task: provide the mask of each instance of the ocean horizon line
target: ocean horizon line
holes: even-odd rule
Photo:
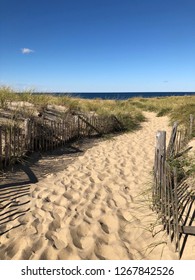
[[[186,94],[184,93],[189,94],[187,93],[195,94],[195,91],[36,91],[32,93],[55,93],[53,94],[60,93],[64,93],[62,94],[67,93],[71,94],[80,93],[86,93],[88,94],[99,93],[103,94],[108,93],[114,93],[112,94],[120,93],[129,93],[127,94],[136,93],[170,93],[168,94],[175,93],[181,93]]]
[[[179,92],[56,92],[52,91],[54,92],[34,92],[34,94],[50,94],[56,96],[69,96],[78,98],[89,99],[99,99],[97,98],[104,99],[110,99],[123,100],[135,97],[150,98],[159,97],[178,96],[190,96],[195,95],[195,92],[189,92],[185,91]]]

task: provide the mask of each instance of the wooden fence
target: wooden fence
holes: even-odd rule
[[[63,145],[80,137],[100,136],[103,134],[120,131],[124,129],[122,123],[114,116],[105,117],[101,116],[87,116],[80,113],[66,115],[64,119],[53,120],[48,118],[25,119],[20,127],[16,126],[0,126],[0,169],[4,168],[10,164],[15,162],[29,152],[38,151],[51,151]]]
[[[155,161],[154,166],[154,176],[153,199],[153,207],[159,215],[166,230],[170,237],[171,241],[174,240],[175,248],[181,258],[183,247],[182,249],[180,243],[182,234],[189,235],[195,235],[195,226],[192,225],[195,218],[195,209],[194,205],[195,197],[195,188],[192,188],[189,178],[186,177],[182,170],[177,164],[176,160],[191,148],[186,148],[186,145],[192,136],[193,128],[193,119],[190,115],[190,129],[178,130],[178,124],[174,123],[169,143],[166,150],[166,131],[158,131],[156,137]]]

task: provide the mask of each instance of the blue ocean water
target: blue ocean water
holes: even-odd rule
[[[81,92],[69,93],[56,92],[51,94],[60,96],[69,95],[75,97],[77,97],[87,99],[98,99],[96,98],[105,99],[110,99],[123,100],[128,99],[134,97],[144,97],[148,98],[155,97],[176,96],[184,96],[195,95],[195,92]]]

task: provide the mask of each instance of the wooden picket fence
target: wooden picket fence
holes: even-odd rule
[[[104,134],[121,131],[124,129],[122,123],[114,116],[96,116],[94,115],[90,116],[80,113],[68,114],[64,119],[53,120],[48,118],[25,119],[20,127],[16,126],[0,126],[0,169],[4,168],[10,164],[14,163],[27,154],[27,153],[35,151],[51,151],[72,141],[81,137],[85,137],[100,136]]]
[[[180,258],[182,254],[182,250],[180,242],[181,240],[182,234],[187,235],[195,235],[195,227],[193,224],[195,217],[195,209],[194,205],[195,197],[195,189],[190,184],[190,180],[184,176],[180,168],[173,162],[188,151],[191,147],[185,148],[190,139],[191,139],[194,127],[194,121],[192,116],[190,116],[190,124],[189,129],[178,130],[178,124],[174,123],[170,139],[166,149],[166,131],[158,131],[156,137],[155,161],[154,164],[154,176],[153,199],[153,207],[159,215],[166,230],[170,237],[171,241],[174,240],[175,248]]]

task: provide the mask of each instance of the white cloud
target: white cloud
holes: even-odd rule
[[[21,51],[23,54],[28,54],[33,52],[35,51],[28,48],[22,48]]]

